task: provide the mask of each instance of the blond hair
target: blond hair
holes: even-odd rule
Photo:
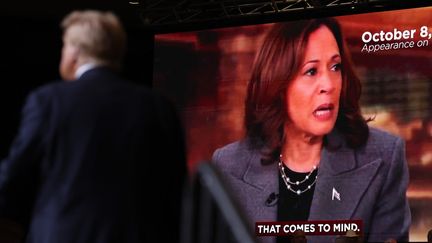
[[[75,11],[66,16],[62,22],[61,26],[64,32],[64,42],[78,48],[82,56],[87,61],[109,66],[116,69],[120,68],[126,49],[126,34],[118,18],[112,12],[103,12],[92,10],[86,10],[84,11]]]

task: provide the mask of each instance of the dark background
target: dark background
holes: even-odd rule
[[[152,74],[153,46],[153,33],[145,29],[136,10],[129,5],[128,1],[116,0],[47,0],[33,1],[25,0],[23,1],[5,1],[0,8],[0,109],[0,160],[6,157],[11,143],[17,131],[19,125],[21,109],[26,97],[31,90],[46,83],[55,81],[60,79],[58,68],[61,54],[62,40],[62,32],[59,25],[65,15],[74,10],[91,9],[108,10],[112,11],[119,16],[126,29],[128,36],[128,51],[124,62],[123,76],[134,82],[151,86]]]

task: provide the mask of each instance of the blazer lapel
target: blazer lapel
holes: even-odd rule
[[[251,158],[248,166],[244,174],[243,179],[244,182],[258,189],[259,190],[251,190],[247,200],[255,200],[254,206],[259,208],[251,208],[246,209],[247,211],[254,210],[255,220],[260,221],[266,220],[267,221],[272,220],[276,220],[277,206],[277,196],[279,192],[278,183],[278,174],[277,165],[273,163],[269,165],[262,165],[261,160],[261,156],[259,153],[255,153]],[[273,193],[274,199],[269,199]]]
[[[354,150],[348,148],[339,134],[334,132],[328,136],[328,141],[331,147],[337,146],[339,148],[335,150],[323,149],[321,155],[321,159],[318,174],[318,178],[310,213],[309,220],[327,220],[350,219],[355,211],[359,202],[374,176],[375,176],[381,163],[380,159],[367,164],[359,168],[356,168],[356,159]]]

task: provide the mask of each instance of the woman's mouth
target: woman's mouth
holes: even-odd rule
[[[321,121],[326,121],[332,118],[334,113],[334,105],[330,103],[326,103],[328,104],[323,104],[317,107],[313,112],[314,117]]]

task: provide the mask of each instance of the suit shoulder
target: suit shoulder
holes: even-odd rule
[[[50,82],[43,85],[39,87],[30,92],[33,94],[39,94],[44,95],[49,94],[53,92],[57,89],[62,87],[64,84],[63,82],[57,81],[53,81],[55,82]]]
[[[370,159],[376,159],[380,158],[386,161],[391,161],[393,156],[396,151],[400,151],[404,150],[404,144],[403,139],[399,137],[388,132],[375,128],[369,128],[369,137],[367,143],[362,148],[358,150],[358,156]]]
[[[402,140],[401,138],[397,136],[386,131],[371,127],[370,129],[369,127],[369,136],[367,144],[367,146],[379,147],[384,148],[389,147],[393,147],[395,143]]]
[[[222,147],[215,150],[212,157],[212,162],[223,171],[242,171],[247,165],[252,155],[258,153],[257,151],[251,150],[245,140],[241,140],[226,145]]]
[[[59,93],[59,89],[63,88],[63,83],[61,82],[51,82],[38,87],[30,92],[27,96],[27,100],[29,101],[29,100],[41,102],[47,102],[52,99],[53,96]]]
[[[244,153],[249,153],[248,145],[247,145],[245,141],[241,140],[240,140],[228,144],[215,150],[213,157],[219,159],[227,157],[240,156]]]

